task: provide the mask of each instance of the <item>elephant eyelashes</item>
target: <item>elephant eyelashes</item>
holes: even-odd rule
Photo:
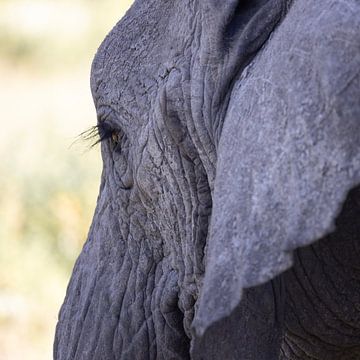
[[[80,137],[86,140],[95,140],[91,146],[94,146],[106,140],[110,139],[112,145],[114,149],[119,146],[122,138],[122,132],[118,130],[112,128],[107,124],[101,123],[80,134]]]

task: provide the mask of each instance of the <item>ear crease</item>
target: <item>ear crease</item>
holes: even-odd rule
[[[231,47],[235,52],[235,56],[246,54],[251,55],[260,49],[282,18],[285,12],[286,5],[286,1],[282,0],[259,0],[252,2],[251,1],[239,2],[239,4],[235,10],[231,21],[226,28],[225,36],[225,40],[230,41]]]
[[[230,46],[239,35],[241,36],[241,33],[244,28],[256,11],[257,7],[253,5],[257,2],[252,2],[248,0],[243,1],[234,1],[229,8],[227,14],[225,14],[222,25],[221,34],[221,39],[225,45]]]
[[[225,0],[220,2],[216,2],[209,0],[210,7],[207,10],[211,13],[215,12],[217,15],[211,14],[211,19],[217,18],[215,25],[212,30],[212,39],[216,39],[216,44],[212,44],[211,48],[215,47],[220,57],[228,56],[230,58],[238,58],[238,63],[242,63],[251,55],[257,51],[263,44],[286,12],[288,0]]]

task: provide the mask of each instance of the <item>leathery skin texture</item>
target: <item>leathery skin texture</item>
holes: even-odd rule
[[[100,193],[88,238],[76,263],[59,316],[54,345],[54,358],[58,360],[89,359],[138,359],[351,360],[360,358],[360,7],[359,0],[237,0],[171,0],[137,0],[100,46],[92,66],[91,87],[97,112],[103,165]]]

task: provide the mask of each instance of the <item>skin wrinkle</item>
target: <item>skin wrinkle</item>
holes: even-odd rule
[[[342,269],[342,270],[347,273],[347,276],[352,277],[350,278],[357,282],[360,282],[360,278],[358,278],[354,275],[357,275],[357,273],[353,271],[349,271],[349,266],[346,266],[339,260],[337,255],[331,247],[328,248],[330,249],[328,249],[331,254],[332,258],[336,261],[337,265],[339,265]],[[352,247],[354,248],[354,252],[356,253],[360,252],[356,249],[356,242],[352,242]],[[360,267],[354,267],[352,263],[350,268],[356,271],[356,270],[360,270]]]
[[[81,328],[80,333],[76,342],[74,342],[71,352],[71,357],[75,358],[77,353],[79,352],[79,347],[82,337],[83,332],[86,330],[85,326],[81,326],[85,323],[88,313],[89,315],[89,310],[91,306],[91,304],[94,299],[93,294],[96,287],[96,283],[97,279],[95,278],[92,283],[93,283],[89,292],[86,303],[82,311],[81,318],[77,323],[76,326]]]
[[[298,313],[297,312],[293,310],[295,307],[296,302],[295,302],[290,293],[289,297],[289,301],[292,305],[291,309],[292,309],[292,315],[297,318],[297,324],[302,330],[302,335],[298,332],[292,331],[294,330],[288,327],[287,328],[287,332],[288,336],[294,336],[301,339],[304,343],[310,344],[312,345],[316,345],[316,343],[321,343],[334,349],[335,345],[331,343],[327,342],[322,338],[318,336],[312,331],[306,329],[301,320]]]
[[[187,263],[190,260],[187,247],[187,243],[189,242],[188,237],[186,230],[185,231],[184,237],[185,237],[184,241],[181,241],[182,247],[183,258],[185,262],[184,270],[180,271],[181,278],[180,279],[181,283],[186,284],[186,274],[190,269],[191,264]],[[189,221],[189,211],[191,211],[191,205],[188,209],[186,205],[186,200],[184,203],[185,207],[185,212],[186,216],[185,221],[186,225]],[[183,186],[179,186],[180,190]],[[187,227],[185,224],[184,228],[186,229]],[[180,302],[181,300],[181,295],[180,297]],[[176,260],[179,261],[179,259]]]
[[[202,116],[203,102],[202,96],[199,102],[195,100],[198,100],[194,97],[191,97],[191,101],[190,99],[192,113],[193,123],[190,125],[194,126],[195,131],[198,135],[199,142],[202,146],[203,151],[202,153],[200,149],[200,157],[206,169],[207,173],[214,173],[214,166],[215,160],[214,151],[215,150],[211,149],[211,145],[209,150],[209,143],[212,144],[211,140],[207,133],[207,132],[202,131],[206,126]],[[193,88],[193,82],[190,82],[191,86],[191,93],[197,93],[197,90]],[[196,144],[197,147],[200,144]]]
[[[165,312],[163,307],[160,307],[161,315],[164,321],[163,323],[164,325],[164,329],[166,328],[165,325],[167,324],[168,320],[169,314],[167,310],[165,310]],[[160,286],[160,291],[159,295],[160,299],[160,304],[165,302],[165,303],[169,300],[164,300],[164,294],[166,290],[166,287],[164,286]],[[176,274],[173,272],[169,272],[168,274],[164,276],[166,283],[168,280],[172,274]],[[178,337],[180,338],[184,338],[184,334],[179,333],[179,332],[181,328],[176,329],[175,327],[175,331],[174,334],[180,334],[182,335]],[[168,349],[164,348],[165,352],[166,353],[167,353]],[[164,356],[164,359],[166,359],[170,357]],[[168,328],[172,328],[171,326]],[[168,306],[164,307],[167,308],[167,307]]]
[[[192,230],[191,239],[199,239],[198,234],[195,233],[200,227],[197,221],[198,219],[199,221],[197,210],[198,212],[198,207],[199,201],[197,195],[197,191],[194,191],[194,186],[189,186],[189,187],[191,194],[190,198],[195,200],[192,204],[192,215],[191,213],[192,224],[197,224],[197,226],[191,226]],[[196,260],[197,259],[196,254],[194,254],[196,251],[197,244],[196,243],[192,250],[193,254],[193,257],[192,257],[195,261],[195,266],[191,269],[191,273],[195,273],[197,265]],[[191,182],[190,177],[187,176],[186,171],[185,173],[185,177],[189,185],[190,185]],[[191,169],[193,174],[195,169]],[[180,163],[183,163],[182,159]]]
[[[200,99],[200,103],[197,107],[195,101],[197,92],[193,89],[194,83],[193,79],[190,76],[190,94],[196,96],[191,96],[189,100],[189,112],[185,112],[185,114],[191,114],[190,116],[186,116],[190,136],[191,136],[194,144],[198,150],[202,161],[203,162],[208,174],[211,173],[211,168],[215,167],[214,166],[215,159],[211,160],[211,150],[207,149],[212,143],[209,137],[207,137],[203,130],[207,128],[204,125],[204,117],[202,111],[202,107],[203,95]],[[183,50],[185,57],[190,59],[190,69],[193,73],[198,71],[200,69],[194,69],[197,65],[197,60],[201,47],[201,36],[202,26],[200,21],[197,16],[194,16],[194,27],[191,31],[192,36],[189,40],[189,42],[185,47],[186,50]],[[199,43],[194,43],[195,39],[199,39]],[[198,17],[201,17],[200,13]],[[197,78],[196,81],[200,81]],[[199,110],[201,114],[198,114]]]
[[[318,360],[322,360],[317,357],[315,357],[310,354],[303,348],[300,345],[303,339],[298,336],[294,334],[290,334],[300,339],[300,342],[294,343],[296,342],[292,342],[291,346],[289,346],[289,347],[293,353],[292,355],[296,355],[296,359],[301,360],[313,360],[311,359]],[[297,353],[294,349],[295,348],[302,354]],[[292,359],[292,357],[289,358]]]
[[[130,271],[125,272],[128,274],[123,287],[124,288],[126,289],[129,282],[130,277],[131,273],[131,264],[132,262],[128,252],[127,251],[123,262],[122,263],[121,268],[119,273],[125,273],[122,271],[124,267],[126,268],[130,268]],[[126,291],[123,291],[119,294],[121,295],[119,299],[120,309],[120,313],[119,326],[122,326],[121,317],[124,301],[124,300],[126,296]],[[125,334],[127,332],[120,332],[120,334],[124,333]],[[130,263],[130,266],[128,266],[129,264],[127,261],[131,262]]]
[[[143,319],[139,320],[139,311],[136,311],[132,310],[133,305],[137,309],[138,304],[136,301],[134,304],[134,294],[133,296],[134,290],[132,285],[134,282],[134,266],[131,267],[130,275],[128,279],[128,284],[131,284],[131,286],[126,286],[124,299],[128,302],[125,304],[127,308],[125,311],[129,319],[127,322],[130,326],[131,332],[131,336],[129,331],[127,331],[127,336],[125,342],[131,350],[134,342],[133,339],[138,333],[139,329],[142,325],[142,320]],[[134,260],[132,257],[132,264],[134,264]],[[131,316],[133,312],[135,316]]]
[[[298,276],[296,271],[294,271],[294,273],[298,283],[301,287],[303,291],[303,294],[306,294],[307,299],[311,304],[313,308],[314,309],[318,308],[317,304],[314,303],[314,297],[309,296],[307,290],[303,283]],[[312,291],[313,292],[311,293],[316,295],[317,302],[318,304],[322,304],[321,298],[319,296],[317,292],[309,280],[309,278],[307,274],[306,276],[308,283]],[[326,327],[332,328],[326,321],[322,315],[324,315],[320,313],[318,313],[318,319],[320,319]],[[304,273],[306,274],[305,270],[303,265],[302,264],[300,265]],[[336,315],[327,307],[326,308],[332,315]],[[301,264],[301,260],[299,256],[296,257],[300,260]],[[339,330],[334,328],[334,330],[339,331]],[[325,342],[324,340],[321,341]]]
[[[293,332],[289,329],[287,327],[287,332],[288,336],[287,338],[291,337],[292,339],[296,338],[297,342],[292,341],[290,347],[288,343],[288,345],[294,352],[293,347],[294,347],[299,351],[297,352],[301,352],[301,355],[297,354],[297,356],[301,356],[299,358],[304,360],[304,356],[306,356],[308,360],[309,359],[315,359],[320,360],[316,357],[314,357],[306,351],[306,345],[304,349],[304,345],[309,344],[311,343],[308,340],[301,336],[297,333]],[[310,337],[310,334],[307,334],[308,337]]]
[[[319,303],[323,305],[326,309],[333,317],[335,319],[340,322],[346,324],[344,325],[348,325],[339,318],[337,314],[333,311],[331,307],[326,304],[321,298],[320,294],[317,292],[315,287],[311,280],[311,278],[307,273],[306,268],[303,264],[302,261],[301,256],[298,256],[301,266],[303,270],[304,274],[306,274],[307,281],[308,281],[313,291],[317,296]],[[340,329],[342,329],[342,327],[336,327],[332,326],[325,321],[325,319],[323,319],[324,323],[330,328],[340,333],[340,335],[346,335],[346,333],[342,333]],[[324,297],[325,299],[328,297]]]
[[[331,273],[327,272],[324,267],[324,263],[320,257],[319,257],[314,249],[314,246],[310,247],[318,259],[319,263],[320,262],[323,269],[323,274],[327,274],[326,278],[331,285],[335,292],[339,294],[338,288],[332,278]],[[349,327],[350,330],[355,328],[360,329],[360,327],[355,324],[357,323],[351,324],[345,321],[345,319],[340,317],[341,314],[334,313],[336,314],[336,319],[340,322]],[[351,307],[357,309],[358,312],[360,310],[357,306],[356,302],[352,301],[347,295],[347,293],[342,292],[341,294],[341,298],[345,298],[346,302],[351,304]],[[336,306],[334,311],[336,311],[336,309],[341,309],[342,305],[337,301],[336,301],[337,297],[332,297],[333,301],[336,302]],[[344,277],[342,281],[346,281],[348,277]],[[336,271],[336,269],[332,271]],[[326,257],[323,258],[326,259]]]
[[[125,295],[125,293],[121,292],[120,294],[121,296],[115,298],[117,304],[116,307],[114,314],[119,318],[121,311],[123,307],[123,302]],[[118,273],[122,273],[124,268],[131,268],[131,259],[129,258],[129,254],[127,251],[122,262],[121,263],[120,268],[118,271]],[[126,280],[126,282],[123,287],[126,286],[129,280],[130,275],[130,271],[128,277]],[[113,306],[115,305],[113,304],[112,304]]]
[[[205,95],[205,85],[203,85],[200,90],[202,95],[199,97],[192,96],[190,102],[191,102],[192,116],[194,120],[193,124],[198,135],[198,138],[201,144],[207,158],[206,163],[210,163],[213,167],[216,159],[212,156],[213,148],[212,150],[213,142],[209,134],[209,125],[205,121],[207,117],[204,114],[204,102],[206,98]],[[206,85],[206,78],[205,80],[207,62],[206,58],[205,61],[200,58],[200,62],[204,62],[204,64],[200,65],[200,68],[195,70],[195,71],[200,73],[200,79],[196,79],[190,82],[191,86],[190,93],[194,94],[198,93],[197,88],[201,80]],[[190,53],[194,53],[194,57],[198,56],[197,52],[194,50]],[[193,64],[197,64],[196,59]],[[196,85],[194,88],[194,84]]]
[[[356,353],[360,350],[358,345],[356,345],[358,342],[358,337],[351,335],[351,329],[354,329],[354,327],[346,323],[343,318],[340,317],[341,313],[338,314],[333,312],[328,306],[327,310],[331,312],[332,316],[332,319],[336,319],[336,321],[340,321],[340,323],[336,325],[333,323],[327,324],[331,329],[332,331],[336,330],[338,334],[337,339],[332,340],[337,342],[331,344],[332,347],[330,353],[335,354],[344,354],[338,356],[345,356],[344,359],[348,359],[348,356],[355,356],[351,353]],[[316,346],[317,352],[319,352],[321,347],[325,350],[324,346],[327,341],[322,337],[320,337]],[[325,260],[320,260],[322,259],[331,260],[325,253],[322,257],[314,253],[315,256],[317,256],[318,262],[322,263]],[[344,324],[348,328],[349,333],[345,333],[340,331],[342,328],[341,324]],[[313,245],[313,247],[328,247],[327,242],[324,242],[322,246],[320,242],[319,244]],[[313,327],[311,331],[308,336],[308,338],[316,338]],[[329,279],[331,272],[327,277],[327,281],[334,281],[331,279]],[[287,336],[289,337],[291,333],[288,327]],[[342,346],[343,350],[336,344],[340,342]],[[320,312],[316,311],[318,320],[319,318]],[[304,287],[303,294],[308,294]],[[298,319],[296,324],[301,324],[300,319]],[[323,270],[323,276],[328,273],[324,270]],[[333,355],[336,357],[331,357],[331,359],[337,359],[336,355]],[[340,311],[341,307],[334,308]],[[303,263],[302,268],[307,268]],[[294,308],[294,304],[289,308]],[[334,298],[333,293],[330,297]],[[293,315],[297,316],[296,311]],[[344,342],[344,339],[348,339],[348,340]],[[347,344],[349,340],[351,344]],[[305,327],[303,330],[306,333]],[[299,279],[298,283],[302,281]],[[290,291],[289,296],[292,295]],[[296,272],[293,269],[292,272]],[[351,351],[348,353],[345,351]],[[309,251],[311,250],[309,247]],[[291,340],[294,341],[294,339]],[[340,358],[343,359],[343,357]]]
[[[297,303],[293,301],[292,302],[292,297],[291,292],[288,292],[287,297],[291,303],[290,309],[291,309],[293,314],[296,316],[296,312],[293,309],[296,307],[293,305]],[[292,274],[295,278],[296,282],[301,288],[304,294],[306,294],[306,290],[305,289],[302,285],[301,281],[297,276],[295,272],[296,271],[292,271],[293,274]],[[310,302],[312,306],[315,310],[315,306],[312,303],[310,298],[306,296],[309,304]],[[301,324],[298,320],[297,325],[301,325]],[[288,327],[288,333],[289,331],[290,327],[289,329]],[[306,308],[309,309],[309,308],[310,307]]]
[[[168,112],[166,108],[162,108],[162,112],[163,114]],[[181,242],[186,244],[189,242],[187,241],[183,242],[183,241]],[[180,189],[184,188],[183,186],[179,186]],[[185,255],[185,259],[187,259],[190,257],[186,256]],[[187,211],[186,209],[185,213],[189,213],[188,209]],[[176,182],[176,178],[174,175],[174,179]],[[188,252],[186,250],[186,249],[182,251]],[[185,269],[189,267],[187,266],[185,266]],[[180,198],[184,198],[184,193],[183,196]],[[179,178],[182,179],[181,175]],[[186,229],[188,227],[185,227],[185,231]],[[185,236],[186,237],[187,237],[186,233]],[[181,167],[184,168],[184,166]],[[169,127],[168,130],[169,132]],[[185,187],[186,189],[186,184]],[[171,172],[172,174],[172,171]],[[186,202],[185,203],[186,205]]]
[[[331,351],[333,351],[337,348],[332,344],[328,343],[324,343],[322,339],[310,332],[303,326],[298,313],[294,311],[291,311],[294,317],[296,317],[298,321],[297,322],[301,329],[303,330],[301,334],[297,331],[292,328],[286,327],[286,337],[287,341],[290,341],[292,345],[296,347],[300,350],[310,358],[313,358],[311,354],[307,350],[309,346],[316,346],[320,343],[323,343],[331,348]],[[300,340],[296,342],[290,340],[295,338]],[[291,300],[293,304],[295,304],[293,300]],[[328,348],[325,350],[327,351],[330,349]],[[304,347],[307,343],[308,346]]]
[[[289,343],[287,337],[285,336],[283,341],[283,345],[280,349],[280,355],[284,350],[284,358],[280,358],[280,360],[284,360],[288,359],[287,355],[289,354],[291,357],[291,355],[296,356],[295,352],[296,351],[292,349],[292,344]],[[293,358],[294,360],[298,360],[294,357]]]
[[[335,307],[330,305],[332,304],[327,304],[323,301],[321,299],[321,294],[318,293],[318,291],[316,291],[314,284],[313,285],[309,276],[306,272],[306,269],[301,260],[301,256],[299,256],[300,264],[301,262],[301,267],[303,268],[304,274],[306,274],[307,281],[311,284],[311,287],[316,294],[317,292],[317,297],[325,307],[329,313],[331,313],[336,320],[340,322],[342,322],[342,321],[338,316],[332,309],[332,307]],[[318,262],[321,264],[321,268],[323,265],[323,263],[322,262]],[[333,327],[328,324],[325,324],[329,327]],[[323,272],[323,274],[325,274],[324,269],[322,267]],[[330,277],[329,277],[326,279],[330,281]],[[330,297],[324,297],[324,299],[328,298]]]
[[[284,359],[281,358],[281,360],[290,359],[297,360],[302,360],[298,358],[297,349],[294,349],[295,345],[294,344],[289,342],[287,337],[285,335],[283,343],[285,344],[286,350],[286,355],[284,358]]]
[[[154,290],[154,294],[152,302],[152,306],[151,309],[154,315],[154,319],[157,321],[154,321],[155,331],[155,332],[159,332],[160,331],[156,331],[160,325],[160,321],[158,320],[159,316],[158,315],[157,304],[159,303],[158,298],[158,294],[159,288],[162,289],[163,287],[163,274],[162,270],[163,264],[160,265],[162,266],[157,267],[156,272],[156,274],[160,272],[161,272],[160,276],[160,280],[159,282],[156,278],[156,286]],[[155,337],[157,353],[157,356],[160,356],[162,349],[159,337]]]
[[[173,175],[173,180],[176,181],[175,175],[174,177]],[[179,259],[178,257],[177,261]],[[171,170],[171,167],[170,168]],[[184,205],[184,204],[183,203],[183,205]],[[182,241],[182,243],[183,243],[183,242]]]
[[[193,205],[191,201],[191,194],[187,193],[185,197],[183,193],[181,193],[182,197],[185,200],[183,201],[185,208],[185,212],[186,216],[185,221],[185,225],[184,227],[185,231],[184,238],[185,236],[185,241],[181,241],[181,242],[184,246],[183,250],[185,263],[185,270],[183,275],[185,278],[187,274],[187,271],[191,271],[190,266],[192,265],[186,262],[191,261],[191,259],[189,256],[189,252],[188,248],[189,244],[189,239],[191,242],[191,237],[189,237],[189,234],[187,230],[190,226],[191,229],[192,219],[191,214],[193,210]],[[190,185],[189,183],[187,184],[181,184],[180,189],[187,189],[186,185]],[[179,156],[180,164],[180,166],[183,168],[181,161]],[[186,179],[186,175],[185,174],[184,178]]]
[[[283,349],[284,348],[280,348],[280,360],[283,358],[285,358],[285,353]]]
[[[190,269],[191,269],[191,263],[189,267],[189,265],[185,265],[185,272],[184,276],[186,277],[186,271]],[[185,207],[185,213],[189,215],[189,210],[186,209],[186,204],[189,202],[183,201],[183,203]],[[165,106],[162,111],[163,114],[167,114],[168,112],[166,105]],[[186,189],[188,185],[184,184],[186,185],[179,186],[179,189]],[[186,246],[188,246],[189,242],[187,239],[186,241],[182,241],[182,243]],[[184,170],[185,168],[181,161],[181,157],[179,157],[180,165]],[[177,179],[182,179],[183,177],[184,176],[175,177],[174,175],[174,180],[177,181]],[[183,253],[188,254],[190,250],[184,249],[183,248]],[[181,199],[186,199],[186,197],[184,193],[182,193]],[[190,259],[189,255],[185,255],[185,260],[186,260]],[[188,222],[188,215],[186,215],[186,217],[185,221]],[[189,236],[185,233],[185,239]],[[185,226],[185,227],[185,231],[189,227]],[[169,128],[167,128],[167,131],[170,132]],[[162,117],[164,118],[167,116],[165,115]],[[187,171],[185,171],[186,175]],[[185,179],[187,178],[185,175]],[[190,186],[191,190],[192,186]],[[178,163],[178,161],[175,162]],[[191,200],[191,195],[190,198]]]
[[[186,122],[190,137],[191,140],[194,144],[197,149],[198,149],[199,153],[202,153],[203,151],[203,147],[198,137],[197,133],[195,129],[195,125],[193,119],[192,115],[191,117],[192,111],[192,105],[191,101],[189,101],[188,108],[189,108],[189,112],[185,111],[185,114]],[[184,94],[185,93],[185,89],[183,89]],[[201,146],[199,147],[198,145],[200,144]]]
[[[349,266],[344,265],[337,257],[337,255],[331,247],[329,247],[328,251],[330,252],[332,257],[335,261],[337,265],[342,268],[343,271],[346,272],[347,276],[358,283],[360,283],[360,278],[355,276],[357,275],[357,272],[356,271],[360,270],[360,268],[354,267],[352,265],[350,270],[355,270],[353,271],[349,271]],[[357,249],[354,249],[355,253],[358,253]],[[351,244],[354,246],[355,246],[355,244]]]

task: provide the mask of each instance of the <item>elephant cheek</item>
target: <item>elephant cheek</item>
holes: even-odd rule
[[[155,167],[153,158],[151,156],[146,150],[142,155],[139,164],[135,170],[134,177],[134,183],[139,193],[140,198],[143,204],[147,210],[153,209],[154,205],[159,202],[159,197],[164,193],[162,186],[163,180],[161,176],[161,172],[160,168]]]

